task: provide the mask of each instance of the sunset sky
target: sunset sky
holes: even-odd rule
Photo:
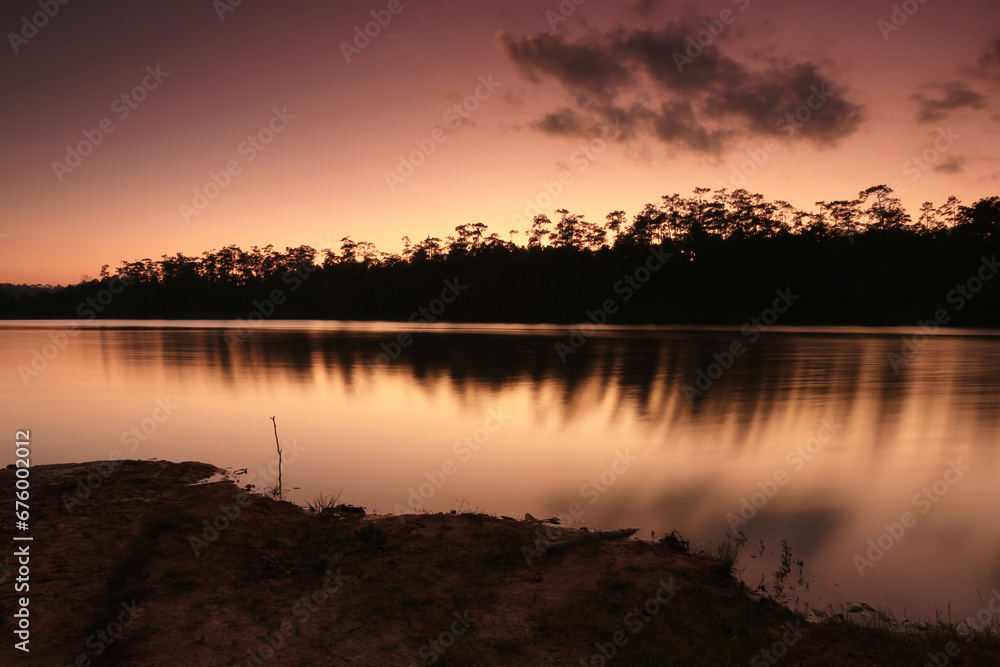
[[[506,238],[537,212],[566,208],[599,223],[616,208],[633,215],[662,195],[738,185],[810,211],[818,200],[850,199],[869,185],[891,184],[913,215],[925,200],[941,204],[950,194],[967,203],[1000,193],[1000,4],[993,0],[910,0],[906,2],[765,0],[659,1],[394,0],[321,2],[302,0],[174,0],[167,2],[8,0],[1,9],[0,106],[4,149],[1,154],[0,282],[67,284],[120,262],[181,252],[192,255],[229,245],[338,247],[344,235],[398,252],[401,237],[447,236],[459,224],[481,221]]]

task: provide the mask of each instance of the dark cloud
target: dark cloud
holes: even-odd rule
[[[498,46],[533,82],[554,81],[573,94],[573,106],[547,114],[532,126],[551,135],[580,134],[586,128],[605,122],[612,110],[629,118],[631,136],[644,134],[676,148],[718,156],[733,138],[741,136],[770,137],[782,130],[783,119],[790,119],[788,138],[830,145],[854,132],[863,121],[863,108],[854,102],[813,63],[741,62],[722,53],[713,39],[697,39],[706,26],[691,20],[670,22],[660,29],[626,30],[619,27],[572,42],[552,33],[521,37],[502,32],[497,35]]]
[[[822,144],[832,144],[856,130],[864,119],[861,107],[847,100],[818,70],[813,63],[788,66],[776,66],[761,74],[753,75],[747,74],[730,85],[717,87],[708,97],[708,107],[712,113],[742,119],[751,131],[763,135],[780,128],[793,128],[798,136]]]
[[[556,112],[547,114],[531,125],[537,129],[545,133],[553,135],[576,136],[583,136],[587,132],[589,125],[582,116],[572,109],[565,108]]]
[[[502,31],[497,34],[496,42],[506,55],[533,81],[541,82],[540,74],[551,76],[575,91],[599,95],[611,95],[629,80],[629,72],[608,53],[603,45],[596,43],[569,44],[561,35],[546,33],[532,37],[518,38]]]
[[[679,100],[671,102],[664,102],[661,106],[659,114],[651,114],[652,124],[655,134],[660,140],[673,144],[679,144],[696,152],[718,155],[724,150],[725,140],[732,134],[724,130],[712,130],[701,124],[690,102]]]
[[[976,71],[982,76],[993,79],[1000,79],[1000,35],[990,41],[983,53],[978,59]]]
[[[694,59],[687,55],[690,45],[687,40],[705,29],[675,22],[658,31],[647,30],[617,31],[608,34],[617,56],[642,67],[653,80],[663,87],[672,90],[687,90],[734,81],[745,71],[732,60],[721,57],[717,48],[713,44],[702,48]]]
[[[571,108],[563,108],[545,115],[529,125],[535,129],[554,136],[568,136],[592,139],[598,136],[612,135],[617,139],[629,139],[633,137],[638,123],[646,122],[652,116],[643,108],[638,106],[628,109],[610,104],[590,104],[582,112]]]
[[[959,156],[950,156],[932,169],[937,172],[949,174],[956,174],[963,173],[965,169],[966,158]]]
[[[958,82],[951,82],[938,87],[944,90],[942,96],[938,98],[929,98],[920,92],[910,96],[918,105],[917,119],[921,122],[936,122],[945,119],[951,112],[963,108],[971,108],[980,109],[986,106],[984,97],[970,88],[966,84]]]

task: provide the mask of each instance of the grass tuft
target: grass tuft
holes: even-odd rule
[[[333,511],[340,503],[340,499],[343,492],[343,488],[335,493],[328,495],[322,493],[317,496],[310,502],[307,501],[306,506],[309,511],[315,513],[321,513]]]

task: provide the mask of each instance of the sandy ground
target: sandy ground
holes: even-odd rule
[[[368,517],[330,512],[315,515],[295,505],[245,492],[209,464],[118,461],[42,466],[31,469],[28,531],[15,529],[12,503],[0,531],[0,593],[3,665],[442,665],[836,665],[927,664],[938,651],[952,665],[1000,664],[1000,649],[994,640],[955,644],[949,656],[949,636],[933,631],[910,637],[843,623],[813,625],[771,600],[756,600],[713,559],[638,540],[595,540],[576,530],[553,529],[546,537],[540,524],[475,514]],[[27,597],[29,653],[17,649],[21,602]],[[0,470],[0,488],[11,498],[15,489],[15,470]],[[580,538],[572,547],[542,553],[549,542]],[[194,484],[211,476],[222,481]]]

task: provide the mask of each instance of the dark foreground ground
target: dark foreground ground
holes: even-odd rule
[[[936,665],[1000,665],[1000,641],[994,635],[968,643],[943,626],[905,632],[839,621],[813,625],[774,601],[753,599],[719,561],[646,541],[585,539],[528,559],[539,537],[540,524],[475,514],[365,517],[334,512],[310,513],[293,504],[246,493],[231,481],[190,485],[220,471],[208,464],[121,461],[34,467],[31,471],[29,531],[13,530],[13,506],[2,522],[0,588],[1,665],[403,665]],[[29,653],[14,649],[21,597],[28,597]],[[11,499],[15,486],[14,469],[0,470],[0,486]],[[13,551],[29,544],[28,575],[24,577]],[[87,476],[101,482],[85,499],[74,495]],[[578,530],[552,529],[547,538],[556,541],[583,536]],[[31,535],[32,542],[13,542],[13,535]],[[28,592],[14,592],[18,583],[30,586]]]

